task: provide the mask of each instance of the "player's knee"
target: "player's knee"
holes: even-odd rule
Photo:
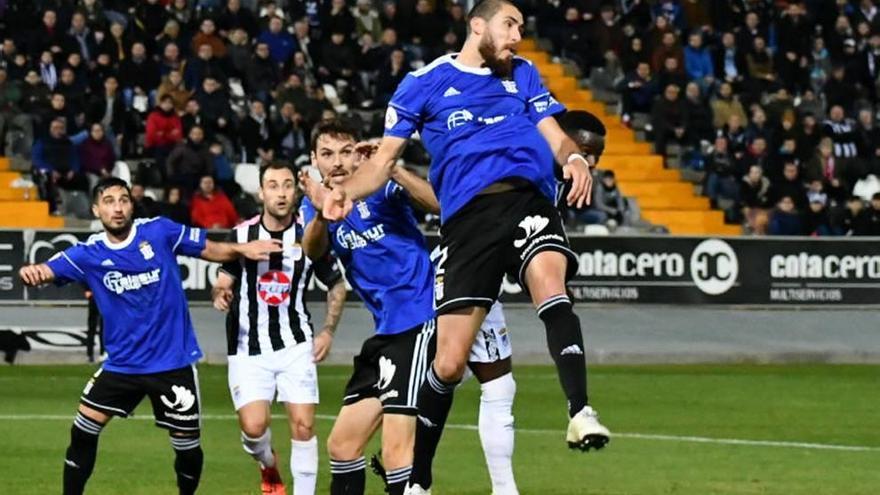
[[[410,437],[405,438],[402,437],[398,438],[387,438],[383,439],[382,448],[382,458],[386,469],[395,469],[411,465],[413,461],[414,438]]]
[[[452,383],[460,381],[464,374],[467,362],[466,358],[461,359],[451,354],[446,354],[442,355],[438,354],[435,358],[433,366],[437,377],[445,382]]]
[[[264,418],[254,417],[256,418],[241,418],[240,424],[242,432],[247,436],[251,438],[258,438],[263,436],[267,430],[269,425],[267,420]]]
[[[314,435],[314,421],[309,418],[296,418],[292,424],[291,433],[293,440],[304,441],[311,439]]]
[[[327,449],[329,457],[336,460],[344,460],[357,459],[363,455],[363,445],[349,438],[346,438],[332,431],[327,441]]]

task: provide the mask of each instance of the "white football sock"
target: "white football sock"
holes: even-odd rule
[[[481,396],[479,416],[479,433],[489,472],[492,483],[494,495],[518,495],[512,469],[512,458],[514,447],[514,419],[512,413],[513,400],[516,390],[516,385],[511,372],[481,385]]]
[[[293,495],[315,495],[318,466],[318,447],[316,435],[310,439],[305,441],[291,440],[292,444],[290,466],[293,479]]]
[[[260,437],[256,438],[252,438],[248,436],[243,432],[241,434],[241,439],[244,450],[265,467],[274,467],[275,461],[271,445],[271,429],[267,428],[264,434]]]

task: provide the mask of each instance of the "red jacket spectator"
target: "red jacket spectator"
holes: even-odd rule
[[[205,176],[200,179],[199,190],[192,196],[190,209],[192,222],[194,226],[206,228],[231,228],[239,222],[239,217],[232,203],[223,192],[215,189],[214,179],[210,176]]]
[[[157,108],[149,114],[146,124],[145,147],[150,148],[158,147],[169,148],[181,141],[183,137],[183,129],[181,120],[174,110],[173,99],[169,96],[165,94],[162,98]]]

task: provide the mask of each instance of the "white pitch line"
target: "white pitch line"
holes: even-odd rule
[[[868,446],[827,444],[803,442],[779,441],[721,438],[636,433],[612,433],[612,439],[622,438],[629,439],[728,445],[785,448],[816,450],[827,450],[853,452],[880,452],[880,446]],[[0,414],[0,421],[23,421],[27,420],[72,421],[74,415],[8,415]],[[560,430],[515,428],[516,432],[522,434],[549,434],[562,436],[564,432]],[[229,414],[203,414],[201,420],[237,420],[237,416]],[[478,431],[477,425],[463,424],[447,424],[446,428],[471,431]],[[317,414],[316,419],[334,421],[336,416]],[[134,416],[127,419],[146,421],[153,420],[152,416]]]

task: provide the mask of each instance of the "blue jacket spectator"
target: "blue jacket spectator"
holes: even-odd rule
[[[700,82],[707,78],[714,78],[715,71],[712,57],[708,48],[703,46],[702,36],[698,31],[690,35],[688,46],[684,48],[685,69],[689,79]]]
[[[299,47],[297,42],[292,35],[283,30],[282,20],[276,17],[270,20],[268,30],[263,31],[257,39],[257,43],[265,43],[269,46],[271,59],[276,63],[282,64],[290,60],[294,52],[298,51]]]

